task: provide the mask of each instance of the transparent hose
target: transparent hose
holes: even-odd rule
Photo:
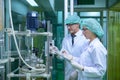
[[[12,30],[13,40],[14,38],[16,48],[19,56],[21,60],[22,60],[25,65],[33,70],[37,70],[40,71],[44,69],[38,69],[29,65],[29,63],[28,65],[26,61],[25,63],[25,61],[21,55],[20,50],[19,50],[16,38],[14,29],[13,24],[11,11],[11,0],[9,0],[9,10],[10,22]]]

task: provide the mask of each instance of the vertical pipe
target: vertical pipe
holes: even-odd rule
[[[50,69],[51,63],[49,51],[49,47],[51,40],[52,42],[52,37],[51,36],[47,36],[47,47],[46,54],[47,52],[46,63],[46,68],[47,74],[50,74]],[[47,32],[51,32],[52,30],[52,24],[51,26],[50,21],[47,21]],[[50,80],[48,77],[47,80]]]
[[[70,0],[70,14],[73,15],[74,9],[74,1],[72,0]]]
[[[68,0],[64,0],[64,21],[67,17],[68,13]],[[73,15],[74,11],[74,0],[70,0],[70,15]],[[64,23],[64,35],[65,37],[68,33],[67,27],[66,27]]]
[[[10,26],[9,13],[9,9],[8,4],[9,6],[9,1],[7,0],[5,0],[5,7],[6,5],[5,14],[6,18],[5,16],[6,20],[5,18],[5,28],[9,28]],[[10,43],[8,41],[8,36],[5,32],[5,51],[8,51],[8,45],[6,44]]]
[[[64,17],[66,20],[68,13],[68,0],[64,0]]]
[[[49,39],[48,41],[49,37],[47,35],[47,46],[46,55],[47,53],[46,60],[46,70],[48,75],[49,73],[49,52],[47,51],[49,51],[48,47],[49,49],[48,44],[49,46]],[[50,21],[47,21],[47,31],[48,33],[50,22]]]
[[[67,19],[68,11],[68,0],[64,0],[64,20],[65,22],[66,17]],[[64,22],[64,37],[65,36],[69,33],[68,32],[67,27],[66,26]]]
[[[107,14],[106,19],[106,36],[107,34],[106,39],[106,43],[107,41],[106,46],[107,50],[108,48],[108,32],[109,32],[108,28],[109,24],[108,26],[109,22],[108,23],[109,19],[109,12],[110,11],[106,10],[106,16]]]
[[[21,36],[18,37],[19,44],[19,48],[21,51]],[[18,67],[21,66],[21,59],[19,57],[19,63]],[[20,32],[22,27],[21,24],[19,24],[19,30]],[[20,80],[20,76],[18,79]],[[20,70],[19,71],[20,73]]]
[[[31,44],[32,48],[31,48],[33,51],[34,43],[34,39],[33,36],[31,41],[32,45]]]
[[[7,58],[10,58],[11,53],[10,50],[11,44],[11,40],[10,36],[7,35],[7,33],[5,33],[5,51],[9,53],[7,53]],[[12,2],[9,0],[5,0],[6,12],[5,10],[6,13],[5,14],[6,18],[5,23],[5,28],[9,28],[10,26],[10,19],[9,16],[10,18],[9,13],[9,9],[8,4],[10,6],[9,2],[10,3]],[[6,67],[7,65],[5,72],[6,70],[6,74],[9,74],[10,73],[11,65],[10,67],[10,62],[9,60],[7,64]],[[10,77],[9,79],[6,75],[5,77],[7,77],[6,80],[10,80]]]

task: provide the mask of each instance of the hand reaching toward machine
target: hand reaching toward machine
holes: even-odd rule
[[[67,60],[70,61],[73,59],[73,56],[67,52],[67,50],[62,49],[60,52],[59,50],[56,46],[50,45],[49,49],[51,50],[49,52],[54,55],[58,55],[58,56],[62,57]]]
[[[69,61],[70,61],[70,62],[72,65],[74,67],[79,70],[80,70],[84,71],[84,67],[80,64],[72,59],[75,58],[65,50],[61,50],[61,53],[64,58]]]
[[[58,48],[55,46],[50,45],[49,50],[51,51],[48,51],[52,54],[58,54],[60,52]]]
[[[49,48],[49,53],[50,53],[54,55],[59,53],[60,52],[58,48],[52,43],[50,43]]]
[[[64,58],[69,61],[71,61],[73,58],[74,57],[65,50],[61,50],[61,53],[63,57]]]

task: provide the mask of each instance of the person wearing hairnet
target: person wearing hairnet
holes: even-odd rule
[[[64,56],[64,58],[68,59],[69,61],[73,66],[74,67],[78,70],[78,80],[102,80],[102,78],[104,75],[106,71],[107,57],[107,51],[105,47],[103,45],[100,40],[104,34],[104,33],[100,24],[94,19],[87,19],[83,20],[81,28],[83,31],[84,36],[88,39],[89,39],[89,44],[79,57],[79,58],[75,56],[68,54],[70,52],[65,51],[63,52]]]
[[[80,23],[81,21],[79,16],[77,15],[71,15],[67,17],[65,21],[66,26],[69,32],[70,33],[66,36],[64,38],[62,42],[62,49],[61,50],[65,49],[66,50],[70,53],[70,55],[77,57],[83,52],[84,47],[86,47],[88,41],[87,40],[83,34],[81,29],[80,31]],[[74,67],[67,61],[65,59],[65,80],[77,80],[77,72],[76,72]],[[74,38],[74,42],[73,40]]]

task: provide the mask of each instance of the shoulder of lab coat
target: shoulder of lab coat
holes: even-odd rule
[[[93,60],[94,66],[86,66],[82,65],[84,66],[84,71],[82,72],[84,76],[91,77],[101,77],[105,74],[106,70],[107,60],[107,50],[106,49],[99,40],[97,37],[95,40],[91,42],[90,46],[92,49],[91,57]]]

